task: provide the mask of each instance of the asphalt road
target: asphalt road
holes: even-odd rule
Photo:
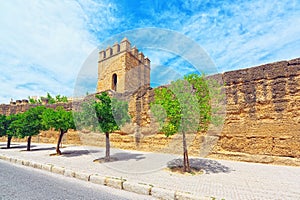
[[[114,200],[123,199],[154,199],[149,196],[145,196],[132,193],[86,182],[71,178],[66,177],[35,169],[10,164],[0,160],[0,200],[16,200],[20,199],[24,200],[31,199],[42,200],[49,199],[95,199],[99,200],[104,199],[110,199]]]

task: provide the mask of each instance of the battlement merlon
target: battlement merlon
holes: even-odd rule
[[[114,56],[124,52],[128,52],[130,53],[143,64],[150,68],[150,60],[149,58],[144,56],[144,54],[137,49],[134,45],[131,49],[131,44],[127,38],[126,37],[118,44],[116,41],[112,47],[109,46],[105,49],[101,49],[103,50],[99,51],[99,61],[97,62],[101,62]]]
[[[120,46],[116,41],[112,48],[112,53],[115,54],[119,53],[120,51]]]
[[[144,64],[149,67],[150,67],[150,61],[151,63],[150,59],[146,56],[144,60]]]
[[[126,51],[130,51],[131,47],[131,44],[127,38],[126,37],[124,38],[123,39],[120,44],[120,50],[121,52]]]
[[[106,57],[109,57],[113,55],[112,50],[113,49],[109,46],[108,46],[105,52],[106,52]]]
[[[23,99],[21,100],[17,100],[14,102],[15,101],[11,101],[9,105],[24,105],[29,104],[29,101],[27,99]]]

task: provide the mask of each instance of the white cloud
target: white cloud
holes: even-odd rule
[[[121,4],[129,15],[124,24],[120,24],[119,30],[124,30],[125,26],[131,28],[142,28],[151,26],[175,30],[188,36],[194,40],[206,50],[218,68],[220,72],[257,65],[264,63],[299,57],[300,50],[297,46],[300,35],[298,26],[300,17],[299,8],[300,2],[296,0],[290,1],[271,1],[267,0],[251,1],[209,1],[205,0],[197,1],[192,0],[178,1],[145,1],[141,0],[133,6],[133,3]],[[171,41],[176,45],[178,41]]]
[[[183,55],[193,64],[202,63],[213,63],[206,59],[206,51],[221,72],[286,59],[291,59],[300,55],[300,29],[298,25],[300,24],[299,1],[295,0],[287,2],[283,1],[270,1],[266,0],[233,2],[227,1],[196,1],[192,0],[180,1],[162,1],[154,0],[150,1],[142,0],[136,2],[130,1],[96,1],[92,0],[62,1],[58,0],[48,1],[30,1],[14,0],[12,1],[2,1],[0,8],[0,102],[8,102],[10,98],[25,98],[29,95],[44,95],[47,91],[64,95],[72,95],[77,75],[86,59],[98,44],[107,42],[111,45],[116,41],[120,41],[124,35],[120,35],[112,38],[113,41],[106,39],[124,31],[136,28],[157,27],[175,30],[189,37],[201,46],[204,50],[189,51],[181,49],[185,42],[179,38],[173,37],[150,31],[139,34],[133,31],[127,36],[137,48],[152,48],[167,47],[160,50],[169,50],[173,53]],[[153,82],[162,81],[163,75],[172,74],[167,70],[163,71],[155,68],[172,64],[179,73],[190,72],[191,68],[182,64],[180,60],[172,60],[174,55],[168,56],[169,52],[148,53],[145,49],[145,53],[152,62],[153,70],[160,74],[151,77]],[[93,76],[86,87],[90,88],[97,78]],[[94,73],[94,68],[87,68],[88,73]],[[202,52],[200,58],[201,62],[197,61],[198,52]],[[151,42],[159,44],[148,47]],[[165,76],[167,83],[170,79]],[[157,41],[148,41],[149,38]]]
[[[8,77],[1,84],[0,102],[8,102],[11,97],[15,99],[22,98],[27,98],[28,95],[45,95],[46,92],[53,92],[55,95],[59,93],[63,95],[72,95],[74,84],[77,74],[88,55],[97,46],[97,38],[88,30],[86,12],[76,1],[24,1],[21,0],[17,1],[2,1],[0,8],[0,63],[1,77]],[[103,12],[102,15],[108,18],[109,12]],[[86,8],[95,6],[96,5],[86,4]],[[108,24],[104,24],[101,27],[103,31]],[[27,88],[26,84],[32,87]],[[97,15],[100,17],[101,13]]]
[[[300,14],[297,10],[299,7],[299,2],[295,1],[288,3],[281,1],[264,1],[249,1],[237,3],[223,4],[218,7],[207,8],[207,14],[199,13],[194,14],[186,23],[182,28],[183,31],[198,42],[204,49],[206,49],[219,68],[220,71],[224,71],[253,66],[259,64],[297,57],[300,55],[300,50],[297,46],[297,41],[300,37],[300,30],[299,25]],[[279,50],[282,54],[277,53]]]

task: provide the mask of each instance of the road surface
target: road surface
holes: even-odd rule
[[[0,200],[21,200],[34,199],[38,200],[43,199],[90,199],[98,199],[96,200],[109,199],[115,200],[122,199],[143,199],[147,200],[154,199],[150,196],[146,196],[115,189],[108,187],[74,179],[31,168],[27,168],[23,166],[14,165],[0,160]]]

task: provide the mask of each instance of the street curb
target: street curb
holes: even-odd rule
[[[42,164],[42,170],[46,171],[51,172],[53,165],[49,164]]]
[[[90,176],[90,182],[101,185],[106,185],[106,179],[108,178],[98,175],[99,174],[94,174]]]
[[[75,172],[73,170],[65,169],[64,176],[69,177],[71,177],[75,178]]]
[[[126,180],[123,184],[123,189],[130,192],[134,192],[140,194],[147,195],[151,195],[151,191],[153,186],[147,184],[139,183],[135,183],[127,181]]]
[[[119,189],[123,189],[123,182],[125,181],[127,181],[123,179],[118,177],[106,177],[106,182],[105,182],[106,184],[104,185],[114,188]]]
[[[90,181],[90,177],[91,175],[86,173],[80,172],[75,172],[75,176],[74,177],[78,179],[86,181]],[[64,174],[65,176],[67,175],[65,174]]]
[[[65,169],[65,168],[57,166],[53,166],[51,170],[52,174],[53,173],[64,175]]]
[[[81,171],[76,172],[70,169],[67,169],[63,167],[57,166],[50,164],[45,164],[39,163],[32,161],[25,160],[0,154],[0,160],[8,161],[14,164],[26,166],[61,175],[68,177],[72,177],[81,180],[90,182],[95,184],[102,185],[131,192],[144,195],[149,195],[159,199],[166,200],[211,200],[211,198],[201,197],[196,196],[192,194],[158,187],[145,183],[137,183],[129,181],[121,177],[117,177],[103,176],[96,174],[90,174],[83,172],[79,172]]]

